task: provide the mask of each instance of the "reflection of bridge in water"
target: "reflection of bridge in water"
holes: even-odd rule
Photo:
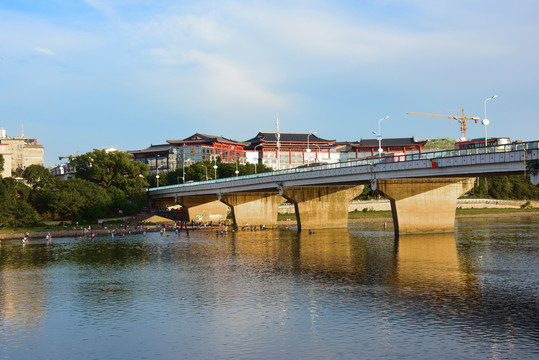
[[[443,321],[450,325],[470,327],[470,331],[478,331],[482,327],[510,328],[517,327],[534,330],[536,325],[533,319],[534,310],[529,308],[533,295],[520,294],[509,297],[499,297],[496,291],[483,289],[474,269],[474,261],[466,251],[458,251],[454,233],[402,236],[396,240],[378,238],[376,233],[370,233],[371,239],[356,231],[345,229],[330,229],[320,230],[311,235],[307,233],[283,229],[274,231],[258,232],[236,232],[225,238],[218,238],[220,250],[212,247],[212,256],[223,257],[233,257],[243,267],[253,267],[252,271],[262,276],[261,281],[271,281],[275,276],[293,274],[310,279],[318,290],[313,292],[313,301],[318,302],[325,297],[324,292],[339,293],[343,302],[367,301],[371,297],[390,297],[392,314],[387,316],[422,317],[426,320]],[[208,249],[191,244],[190,251],[195,254],[207,253]],[[520,305],[523,313],[514,312]]]
[[[395,234],[450,232],[454,230],[456,199],[473,188],[474,177],[507,174],[525,173],[526,161],[537,161],[539,157],[538,141],[530,142],[478,149],[446,151],[407,155],[405,161],[386,163],[378,159],[346,162],[309,168],[294,169],[186,184],[161,187],[149,189],[149,198],[154,207],[162,207],[179,204],[188,210],[190,219],[207,221],[225,218],[229,207],[236,225],[276,225],[279,205],[286,200],[293,204],[299,229],[347,228],[349,202],[361,194],[364,185],[369,183],[391,200]],[[539,175],[533,175],[531,180],[539,183]]]

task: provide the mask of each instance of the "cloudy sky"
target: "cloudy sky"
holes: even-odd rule
[[[383,137],[460,137],[459,126],[455,120],[408,115],[412,111],[458,116],[463,108],[468,116],[484,117],[484,99],[496,94],[500,97],[488,102],[489,136],[508,136],[513,139],[534,140],[539,138],[539,49],[537,45],[539,4],[536,0],[501,1],[463,0],[293,1],[61,0],[2,0],[0,4],[0,125],[12,136],[20,135],[23,124],[25,137],[37,138],[45,147],[45,165],[58,163],[58,157],[110,146],[125,150],[139,149],[171,139],[182,139],[197,131],[245,141],[260,131],[275,131],[275,120],[278,115],[282,132],[316,132],[322,138],[349,141],[372,137],[381,117],[390,116],[381,126]],[[469,121],[467,138],[484,136],[484,126]]]

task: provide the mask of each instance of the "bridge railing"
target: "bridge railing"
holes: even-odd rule
[[[157,188],[150,188],[149,191],[186,187],[205,184],[213,184],[248,179],[261,178],[278,175],[308,172],[331,169],[372,165],[395,162],[395,157],[400,162],[404,161],[427,160],[432,160],[440,158],[459,157],[472,155],[498,153],[525,150],[539,149],[539,141],[532,141],[530,142],[522,142],[503,145],[495,145],[473,149],[451,150],[445,150],[408,154],[403,156],[374,158],[357,160],[300,168],[295,168],[269,172],[245,175],[226,178],[210,180],[181,184],[164,186]]]

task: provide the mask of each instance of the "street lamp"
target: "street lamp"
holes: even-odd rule
[[[218,166],[215,164],[213,165],[214,171],[214,178],[217,179],[217,170]]]
[[[487,107],[486,105],[488,101],[494,99],[498,97],[498,95],[493,95],[493,96],[484,100],[484,118],[482,121],[483,126],[484,124],[485,130],[485,149],[487,146],[487,124],[488,126],[490,122],[487,118]],[[486,148],[485,151],[486,153]]]
[[[185,152],[184,154],[182,149],[183,160],[182,165],[182,184],[186,183],[185,182]]]
[[[238,166],[238,162],[236,159],[236,169],[235,172],[237,178],[239,173]]]
[[[263,144],[258,144],[260,145],[256,145],[254,148],[254,150],[256,153],[255,169],[255,174],[257,174],[257,164],[259,160],[258,152],[256,152],[256,149],[258,147],[262,145]]]
[[[308,159],[308,164],[310,164],[310,154],[311,150],[309,146],[309,137],[312,135],[318,133],[316,132],[312,132],[307,135],[307,147],[306,151],[308,154],[307,153],[308,158],[307,161]]]
[[[206,179],[207,182],[208,180],[208,176],[207,167],[206,166],[201,164],[201,167],[202,165],[205,169]]]
[[[381,154],[383,150],[381,147],[382,136],[381,135],[381,129],[380,125],[381,121],[385,120],[389,118],[389,116],[385,116],[384,118],[379,119],[378,124],[378,132],[377,134],[374,130],[373,133],[373,134],[377,135],[378,142],[379,146],[378,148],[379,158],[381,158]]]
[[[159,187],[159,177],[160,177],[158,173],[156,176],[156,179],[157,187]]]

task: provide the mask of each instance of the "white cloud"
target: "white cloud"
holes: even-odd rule
[[[113,18],[116,17],[116,11],[113,6],[109,2],[102,0],[82,0],[91,7],[98,11],[102,13],[109,18]]]
[[[34,49],[37,53],[50,56],[56,56],[56,53],[51,50],[47,48],[41,47],[35,47]]]
[[[192,86],[192,96],[198,97],[198,104],[211,102],[212,106],[219,107],[244,106],[277,109],[286,108],[289,104],[288,98],[269,90],[271,83],[258,73],[258,68],[252,69],[246,64],[240,64],[216,54],[210,54],[195,50],[190,51],[184,50],[171,51],[164,49],[152,49],[151,54],[163,65],[178,66],[177,77],[182,79],[182,83],[187,86]],[[189,79],[189,85],[187,85],[186,79]]]

